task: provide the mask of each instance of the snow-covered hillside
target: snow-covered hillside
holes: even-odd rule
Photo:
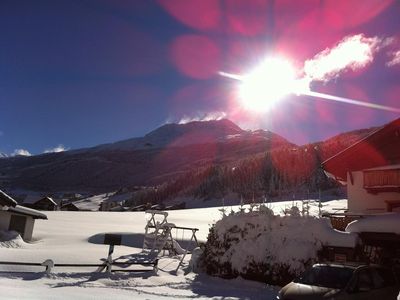
[[[173,298],[194,299],[275,299],[278,288],[259,283],[246,281],[242,279],[228,280],[210,277],[204,274],[191,273],[188,267],[189,254],[183,267],[176,273],[172,271],[179,265],[177,258],[160,258],[158,275],[151,273],[123,273],[110,275],[93,273],[93,268],[55,268],[51,275],[46,276],[42,273],[26,273],[28,267],[0,266],[0,284],[2,288],[1,299],[128,299],[169,299]],[[99,237],[106,232],[125,232],[125,246],[116,246],[114,257],[139,252],[141,248],[146,221],[144,212],[70,212],[57,211],[47,212],[48,220],[36,221],[34,233],[34,242],[28,244],[20,240],[16,241],[17,245],[10,247],[0,244],[0,256],[2,261],[42,262],[46,259],[53,259],[55,263],[99,263],[107,256],[108,246],[98,243]],[[199,227],[197,236],[200,241],[205,241],[211,224],[220,219],[221,214],[220,207],[171,211],[167,220],[179,226]],[[274,212],[279,213],[292,206],[293,201],[273,203]],[[324,209],[328,211],[346,205],[346,200],[326,202]],[[318,212],[318,208],[313,208],[312,212]],[[231,209],[238,210],[238,206]],[[182,238],[188,239],[189,235]],[[180,239],[182,234],[178,233]]]
[[[109,192],[124,187],[158,185],[177,177],[183,173],[212,165],[224,164],[237,161],[276,148],[294,145],[282,137],[269,131],[247,131],[243,130],[229,120],[219,120],[217,121],[195,122],[184,124],[167,124],[151,132],[143,137],[135,138],[91,148],[44,154],[30,157],[13,157],[0,160],[0,168],[8,183],[7,187],[14,188],[23,188],[48,192],[71,191],[95,193]]]
[[[289,197],[288,193],[294,194],[298,197],[310,197],[309,193],[329,190],[338,186],[327,180],[320,167],[322,161],[342,150],[367,131],[357,132],[341,135],[323,142],[300,146],[295,145],[279,135],[270,131],[260,130],[251,131],[242,129],[227,119],[201,122],[192,122],[184,124],[166,124],[144,136],[90,148],[23,157],[12,157],[0,159],[2,189],[22,189],[40,191],[46,194],[65,192],[77,192],[83,194],[94,194],[107,193],[123,188],[132,188],[141,186],[158,187],[158,199],[151,199],[151,194],[143,203],[154,203],[181,196],[192,196],[192,198],[221,198],[221,194],[233,192],[241,193],[243,198],[248,199],[264,195]]]

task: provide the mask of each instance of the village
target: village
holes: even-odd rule
[[[20,204],[4,192],[0,192],[2,245],[0,267],[6,267],[7,273],[17,266],[18,272],[24,272],[24,265],[30,273],[32,266],[43,266],[47,274],[57,273],[59,267],[66,267],[76,273],[81,266],[87,273],[90,267],[112,272],[135,270],[137,264],[143,267],[150,266],[155,273],[164,260],[176,259],[176,272],[180,269],[196,273],[200,271],[219,276],[251,278],[274,285],[283,285],[307,266],[306,261],[340,263],[376,264],[392,267],[398,275],[400,259],[400,202],[398,198],[400,185],[399,157],[400,137],[400,118],[391,122],[322,163],[322,167],[327,175],[347,186],[347,201],[341,203],[342,207],[323,208],[333,201],[323,202],[319,200],[305,201],[291,201],[276,203],[264,203],[236,206],[236,214],[233,208],[223,207],[212,209],[214,222],[222,215],[222,219],[213,225],[227,240],[216,243],[211,232],[204,223],[190,222],[190,216],[183,224],[167,222],[168,213],[174,218],[174,212],[193,215],[192,209],[185,210],[182,204],[161,207],[152,204],[137,206],[130,210],[115,209],[129,193],[129,190],[121,190],[105,200],[105,195],[98,197],[91,207],[98,206],[98,212],[91,212],[87,203],[86,209],[77,208],[86,200],[76,200],[61,204],[48,197],[28,201]],[[142,232],[118,233],[110,232],[93,234],[87,241],[110,246],[107,256],[97,248],[95,252],[106,260],[101,264],[80,259],[67,262],[53,262],[52,258],[62,255],[46,250],[48,257],[33,255],[34,262],[20,256],[21,249],[9,245],[18,245],[18,235],[24,245],[37,244],[40,240],[35,232],[35,222],[40,222],[41,236],[46,236],[46,222],[52,222],[61,212],[63,217],[69,215],[76,217],[100,214],[104,217],[106,213],[126,215],[133,213],[149,215]],[[237,230],[242,233],[243,242],[249,240],[256,244],[260,243],[255,236],[276,236],[272,245],[263,245],[273,258],[269,263],[272,269],[287,264],[291,272],[283,274],[280,268],[272,278],[268,270],[250,270],[249,265],[263,265],[264,256],[254,256],[252,243],[247,245],[248,251],[239,253],[240,260],[235,259],[236,244],[229,241]],[[131,254],[119,256],[129,258],[122,262],[112,258],[114,250],[121,248],[128,254],[131,246],[153,253],[144,259]],[[274,215],[283,214],[284,230],[275,229],[271,232],[252,228],[263,228],[263,222],[274,222]],[[285,245],[285,240],[291,240],[294,244],[285,246],[285,260],[280,262],[276,253],[269,248]],[[297,243],[311,243],[306,252],[293,252],[293,248],[298,247]],[[223,250],[218,245],[227,244],[231,245]],[[44,272],[39,267],[33,272]],[[178,239],[186,231],[187,236]],[[254,224],[249,229],[246,224]],[[232,265],[226,270],[227,263]],[[233,255],[227,258],[226,253]],[[238,228],[233,231],[231,226]],[[134,269],[120,269],[129,267]]]

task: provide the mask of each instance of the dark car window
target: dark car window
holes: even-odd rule
[[[376,289],[382,288],[386,286],[388,286],[387,285],[382,275],[379,273],[377,269],[371,269],[371,275],[373,284],[373,288]]]
[[[356,289],[356,291],[367,291],[372,289],[373,287],[373,281],[371,276],[370,275],[370,270],[368,269],[363,269],[358,272],[358,279]]]
[[[294,282],[305,284],[324,287],[332,288],[341,289],[345,288],[351,278],[353,274],[353,269],[344,267],[328,266],[315,266],[306,271],[302,276]]]
[[[396,280],[393,273],[390,269],[379,268],[375,268],[371,270],[371,273],[373,277],[374,287],[377,288],[392,286],[396,284]]]

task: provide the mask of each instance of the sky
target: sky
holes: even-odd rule
[[[399,117],[400,99],[400,1],[392,0],[247,0],[156,0],[70,0],[46,1],[0,0],[0,151],[9,155],[18,154],[27,155],[81,148],[141,136],[166,123],[225,118],[230,119],[245,129],[265,129],[273,131],[298,144],[322,140],[341,132],[385,124]],[[239,91],[248,75],[267,59],[280,57],[291,63],[297,79],[306,82],[307,88],[295,93],[291,90],[267,109],[249,108]],[[326,94],[380,106],[374,108],[326,99]],[[271,88],[275,86],[264,78],[260,84]]]

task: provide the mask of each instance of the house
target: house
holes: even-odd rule
[[[126,201],[132,198],[132,193],[126,193],[122,194],[118,193],[114,193],[114,194],[102,201],[99,208],[100,211],[109,211],[114,210],[112,211],[124,210],[123,207]]]
[[[68,203],[62,204],[60,209],[63,211],[77,211],[81,210],[72,202],[70,202]]]
[[[57,204],[52,198],[48,197],[42,197],[44,198],[36,199],[26,199],[23,203],[22,205],[27,207],[39,210],[53,211],[57,210],[58,205]]]
[[[322,163],[323,168],[328,175],[347,185],[348,201],[348,213],[357,214],[371,214],[387,212],[400,212],[400,118],[389,123],[375,131],[363,139],[344,150]]]
[[[17,204],[17,202],[8,195],[2,191],[0,191],[0,230],[9,231],[17,231],[26,242],[32,239],[34,225],[35,219],[47,219],[46,215],[36,210],[24,207]]]

